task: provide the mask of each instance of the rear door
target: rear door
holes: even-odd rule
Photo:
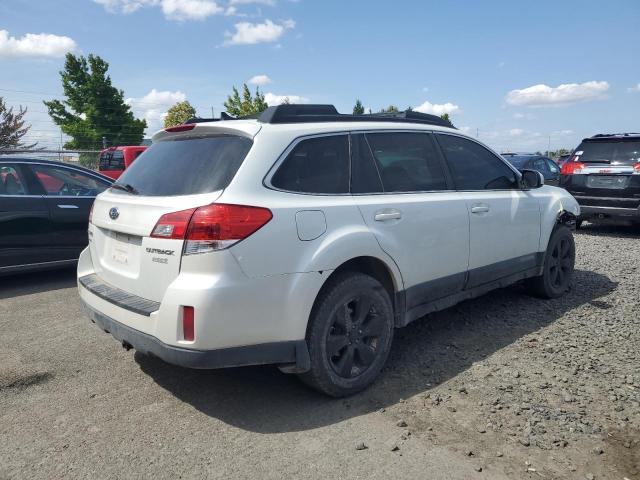
[[[393,258],[400,270],[405,284],[407,310],[460,291],[464,285],[469,256],[469,220],[465,200],[454,191],[448,180],[441,156],[431,134],[424,132],[369,132],[352,134],[352,194],[368,227],[375,235],[382,249]]]
[[[51,228],[49,213],[45,200],[37,192],[33,192],[29,183],[28,172],[24,172],[25,164],[1,162],[0,167],[0,272],[4,268],[13,266],[47,262],[52,260],[50,256]]]
[[[537,263],[540,235],[540,209],[538,200],[529,192],[520,188],[517,174],[504,160],[477,142],[457,135],[438,133],[437,137],[444,153],[458,191],[457,195],[466,202],[470,220],[470,249],[468,287],[472,288],[497,279],[535,267]]]
[[[96,176],[70,166],[46,164],[28,164],[34,177],[41,185],[51,221],[51,247],[50,254],[56,260],[76,259],[88,243],[87,232],[89,213],[96,196],[110,186],[108,182]]]

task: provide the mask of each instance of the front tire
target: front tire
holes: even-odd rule
[[[526,285],[529,291],[536,296],[549,299],[561,297],[568,289],[572,280],[575,262],[575,244],[573,236],[570,230],[565,225],[559,225],[552,233],[547,247],[542,275],[527,280]]]
[[[301,379],[311,387],[333,397],[342,397],[354,394],[368,387],[376,378],[387,360],[393,336],[394,324],[393,307],[388,293],[380,283],[370,276],[358,273],[348,273],[340,275],[330,282],[321,292],[312,311],[307,336],[307,342],[311,363],[310,371],[300,375]]]

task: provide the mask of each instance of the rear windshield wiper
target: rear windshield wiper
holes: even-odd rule
[[[119,183],[117,182],[112,184],[110,188],[112,188],[122,190],[134,195],[138,195],[139,193],[137,189],[131,185],[126,183]]]

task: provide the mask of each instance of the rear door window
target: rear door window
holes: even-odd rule
[[[420,133],[388,132],[386,133],[367,133],[366,138],[368,142],[379,172],[385,192],[415,192],[447,190],[447,184],[443,166],[438,152],[429,134]]]
[[[125,172],[116,183],[131,185],[138,195],[153,196],[169,196],[199,194],[212,192],[226,188],[233,178],[252,146],[252,141],[248,138],[232,135],[221,135],[202,137],[186,137],[162,141],[152,144]],[[111,191],[122,193],[120,190],[112,189]]]
[[[575,152],[582,152],[579,160],[584,163],[601,163],[615,165],[634,165],[640,162],[640,141],[619,140],[591,141],[582,142]]]
[[[341,194],[349,192],[349,146],[348,135],[334,135],[311,138],[300,141],[286,157],[273,176],[271,181],[272,187],[292,192],[323,194]]]
[[[504,161],[499,158],[485,147],[473,141],[453,135],[438,134],[437,138],[444,152],[458,190],[489,190],[518,188],[516,175],[513,170],[506,165]]]
[[[48,196],[73,196],[78,197],[95,196],[108,188],[109,184],[85,173],[73,169],[47,165],[30,165],[31,169]]]

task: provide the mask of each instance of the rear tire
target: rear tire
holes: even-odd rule
[[[575,260],[575,245],[572,233],[565,225],[559,225],[554,230],[550,238],[546,252],[542,275],[528,279],[525,283],[528,290],[534,295],[539,297],[548,299],[557,298],[563,295],[568,289],[571,283],[573,275]]]
[[[309,350],[311,365],[310,371],[300,375],[301,380],[314,389],[334,397],[343,397],[359,392],[373,383],[386,362],[390,350],[394,328],[394,317],[392,304],[388,292],[379,282],[370,276],[358,273],[346,273],[338,276],[321,291],[311,315],[306,339]]]

